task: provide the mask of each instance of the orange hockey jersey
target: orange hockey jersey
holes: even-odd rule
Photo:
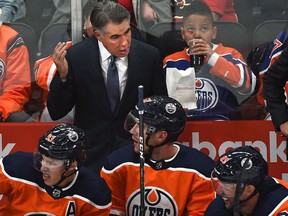
[[[155,215],[159,216],[174,215],[180,216],[189,215],[198,216],[203,215],[206,208],[210,202],[216,197],[210,181],[210,174],[213,168],[214,163],[212,159],[195,149],[181,145],[174,144],[179,148],[178,153],[172,158],[168,160],[158,161],[146,160],[144,173],[145,177],[145,215]],[[140,186],[139,155],[134,152],[133,145],[129,145],[117,150],[110,154],[101,171],[101,175],[106,181],[112,192],[112,208],[111,213],[118,215],[140,216]]]
[[[0,28],[0,88],[0,114],[4,120],[12,113],[22,111],[24,105],[29,99],[31,78],[30,77],[30,68],[28,51],[22,39],[17,32],[8,26],[2,25]]]
[[[0,202],[0,216],[48,215],[51,216],[89,216],[93,215],[102,216],[108,216],[111,208],[111,193],[105,181],[96,174],[84,168],[81,168],[73,182],[65,188],[58,188],[45,185],[42,177],[42,173],[33,168],[33,157],[31,153],[17,152],[18,153],[10,154],[2,159],[0,165],[0,194],[4,194],[4,201]]]

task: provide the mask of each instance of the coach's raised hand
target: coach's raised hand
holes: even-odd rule
[[[53,60],[57,68],[57,70],[59,74],[61,79],[66,79],[66,77],[68,73],[68,64],[66,59],[65,58],[67,52],[66,49],[66,43],[64,42],[59,42],[56,46],[54,50],[53,56]]]

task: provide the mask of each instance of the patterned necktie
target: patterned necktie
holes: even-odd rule
[[[113,113],[120,99],[119,84],[118,71],[115,63],[116,57],[111,55],[110,58],[111,60],[108,68],[107,77],[107,82],[106,87],[109,98],[111,109]]]

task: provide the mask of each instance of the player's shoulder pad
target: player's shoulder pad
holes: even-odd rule
[[[100,205],[106,205],[110,203],[111,201],[111,192],[107,184],[103,178],[101,178],[99,174],[92,171],[84,167],[81,167],[79,173],[78,179],[75,183],[75,187],[77,191],[76,193],[83,197],[84,197],[94,202],[95,204]]]
[[[214,161],[207,155],[197,149],[190,147],[185,146],[181,144],[178,144],[180,148],[180,150],[177,157],[182,160],[180,162],[182,166],[187,168],[196,170],[201,173],[207,177],[211,177],[211,173],[214,167]]]
[[[108,155],[106,160],[104,164],[105,169],[109,170],[113,170],[115,168],[120,165],[128,162],[135,163],[140,163],[139,156],[139,154],[136,154],[134,151],[134,147],[131,143],[130,145],[125,146],[118,149],[114,151],[110,154]]]
[[[37,176],[41,172],[36,171],[33,166],[33,155],[32,153],[24,152],[17,152],[8,155],[3,158],[3,163],[2,161],[4,171],[10,176],[13,177],[18,178],[25,179],[30,181]]]

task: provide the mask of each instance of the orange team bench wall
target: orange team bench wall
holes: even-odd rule
[[[268,163],[270,175],[288,181],[288,168],[286,150],[286,138],[281,136],[280,133],[275,133],[273,125],[271,121],[207,121],[203,122],[187,122],[184,133],[180,136],[180,141],[185,145],[196,148],[209,155],[212,159],[216,159],[228,149],[235,147],[246,145],[251,145],[258,148]],[[24,151],[33,152],[41,135],[55,125],[55,123],[0,123],[0,157],[6,156],[8,154],[17,151]]]

